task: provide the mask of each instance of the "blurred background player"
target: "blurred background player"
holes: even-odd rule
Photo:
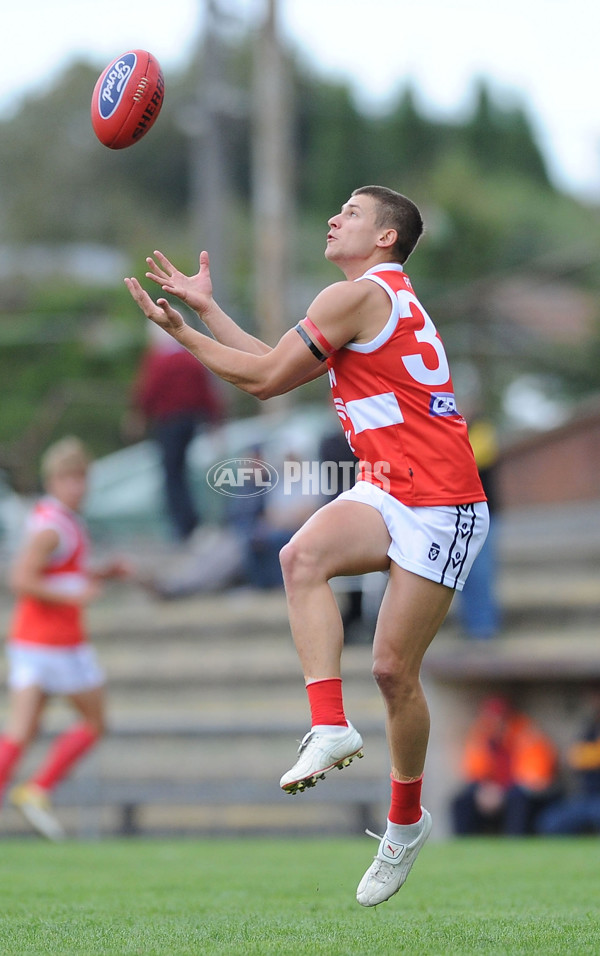
[[[64,838],[63,829],[51,811],[50,794],[104,733],[104,675],[87,640],[83,619],[83,609],[100,594],[101,579],[129,576],[130,570],[124,561],[114,561],[94,573],[88,569],[88,536],[79,512],[87,489],[89,457],[85,447],[77,438],[67,437],[47,448],[40,467],[46,495],[39,500],[29,517],[25,541],[11,569],[10,586],[17,598],[8,638],[9,711],[5,730],[0,739],[0,795],[4,791],[21,758],[38,733],[41,718],[51,695],[63,695],[76,711],[79,720],[57,737],[41,766],[28,781],[14,788],[9,798],[38,832],[54,841]]]

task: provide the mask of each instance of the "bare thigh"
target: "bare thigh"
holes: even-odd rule
[[[37,685],[30,685],[24,688],[12,689],[9,696],[9,712],[5,733],[11,739],[26,747],[36,735],[38,730],[41,717],[49,696]]]
[[[301,566],[323,581],[338,575],[351,575],[386,570],[390,567],[390,560],[387,554],[391,539],[383,518],[377,510],[370,505],[352,501],[341,501],[335,500],[324,506],[308,519],[283,550],[283,554],[293,555]]]

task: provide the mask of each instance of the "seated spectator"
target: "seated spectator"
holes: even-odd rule
[[[228,500],[223,525],[206,525],[198,530],[180,559],[171,561],[170,565],[145,579],[144,584],[156,596],[166,600],[182,598],[195,594],[220,592],[240,585],[265,590],[284,587],[278,553],[303,523],[322,504],[318,494],[305,492],[302,481],[287,482],[280,480],[267,494],[231,496]],[[287,455],[284,463],[300,463],[294,454]],[[256,463],[261,461],[260,452],[255,448],[251,456]]]
[[[564,799],[551,804],[538,818],[536,829],[538,833],[545,835],[567,835],[600,833],[600,688],[592,693],[591,712],[583,727],[579,738],[571,747],[567,755],[568,766],[574,774],[575,791]]]
[[[322,503],[317,493],[307,493],[300,482],[287,482],[280,480],[273,490],[264,496],[264,505],[248,535],[246,555],[246,575],[249,586],[261,589],[270,589],[284,586],[279,557],[279,552],[294,534],[317,509]],[[300,458],[292,452],[286,455],[284,463],[301,463]]]
[[[452,800],[453,831],[458,835],[488,834],[492,833],[516,836],[533,833],[536,816],[556,794],[557,755],[555,747],[530,718],[515,709],[505,697],[495,696],[485,700],[477,717],[468,733],[463,756],[462,771],[467,782],[466,787]]]

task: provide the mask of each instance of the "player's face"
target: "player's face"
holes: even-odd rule
[[[81,470],[71,470],[55,473],[48,482],[48,492],[72,510],[78,511],[82,505],[87,489],[87,471],[83,469]]]
[[[342,207],[341,212],[328,220],[329,229],[325,257],[338,264],[354,259],[368,258],[373,252],[381,232],[376,226],[376,201],[372,196],[362,194],[351,197]]]

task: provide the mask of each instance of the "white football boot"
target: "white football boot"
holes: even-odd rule
[[[47,793],[41,788],[33,784],[25,783],[14,788],[10,794],[10,802],[16,807],[31,826],[40,834],[52,842],[60,842],[65,839],[65,833],[61,825],[52,812],[51,804]]]
[[[364,875],[357,889],[357,901],[364,906],[373,906],[385,901],[398,892],[406,880],[420,850],[428,838],[432,825],[432,819],[427,810],[422,808],[421,826],[414,840],[407,844],[393,842],[384,835],[382,839],[369,831],[365,831],[380,841],[379,849],[374,861]]]
[[[326,773],[335,767],[341,769],[349,765],[354,757],[363,758],[363,742],[361,736],[349,722],[348,727],[343,729],[343,732],[329,733],[325,730],[315,728],[305,735],[298,750],[298,759],[295,765],[281,777],[280,787],[288,793],[295,794],[315,785],[319,779],[323,779]]]

